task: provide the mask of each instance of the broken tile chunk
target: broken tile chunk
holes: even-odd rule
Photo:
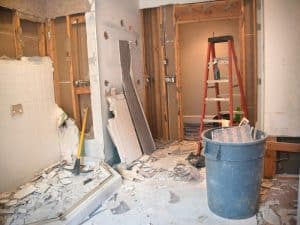
[[[36,188],[31,184],[29,185],[27,185],[20,190],[15,193],[14,198],[17,199],[22,199],[35,191],[36,191]]]

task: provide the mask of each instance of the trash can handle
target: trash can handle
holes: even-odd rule
[[[220,150],[221,146],[218,144],[210,144],[206,142],[205,141],[204,147],[204,151],[205,155],[212,159],[217,160],[221,159],[220,158]]]

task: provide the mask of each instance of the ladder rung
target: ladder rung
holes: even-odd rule
[[[203,119],[203,122],[206,123],[222,123],[222,120],[214,119]]]
[[[209,86],[206,88],[215,88],[217,86],[214,85],[213,86]]]
[[[240,86],[238,84],[234,84],[233,87],[233,88],[238,87]]]
[[[215,115],[205,115],[205,119],[212,119],[217,116]]]
[[[227,83],[228,81],[228,79],[222,79],[218,80],[207,80],[208,85],[209,84],[216,83]]]
[[[211,60],[209,63],[209,65],[220,64],[228,64],[229,62],[228,57],[221,57],[217,58],[214,58],[212,62]]]
[[[241,115],[245,113],[242,111],[233,111],[233,114],[237,114]],[[218,113],[223,114],[229,114],[229,111],[221,111]]]
[[[229,94],[219,94],[220,95],[216,96],[220,98],[229,97]],[[236,96],[240,96],[240,94],[235,94],[237,93],[233,94],[234,98]]]
[[[207,98],[204,100],[209,101],[229,101],[229,98]]]

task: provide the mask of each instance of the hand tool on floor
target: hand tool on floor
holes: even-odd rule
[[[80,137],[80,139],[77,152],[77,156],[74,167],[73,172],[74,173],[77,175],[79,175],[80,171],[80,159],[82,151],[83,146],[84,138],[85,131],[87,118],[88,112],[88,107],[84,109],[84,116],[82,126]]]

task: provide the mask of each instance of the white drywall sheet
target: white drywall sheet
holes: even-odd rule
[[[24,58],[21,60],[0,60],[0,150],[0,192],[11,189],[27,181],[34,176],[34,173],[45,167],[49,166],[58,160],[60,155],[58,136],[56,125],[56,106],[54,98],[53,79],[53,69],[51,60],[47,57],[42,58]],[[11,105],[22,104],[23,109],[23,113],[12,116],[10,110]]]
[[[300,54],[299,50],[300,40],[300,28],[299,24],[300,18],[300,1],[296,0],[283,1],[281,0],[264,0],[264,40],[265,50],[264,55],[265,81],[264,100],[265,104],[264,113],[264,129],[269,135],[284,136],[300,136],[300,81],[299,70]]]
[[[114,118],[109,119],[107,127],[112,138],[117,148],[121,161],[122,162],[128,164],[132,163],[133,161],[137,159],[142,155],[142,151],[140,147],[135,129],[130,115],[126,100],[124,94],[121,94],[108,97],[108,101],[110,106],[110,111],[112,111],[114,115]]]

